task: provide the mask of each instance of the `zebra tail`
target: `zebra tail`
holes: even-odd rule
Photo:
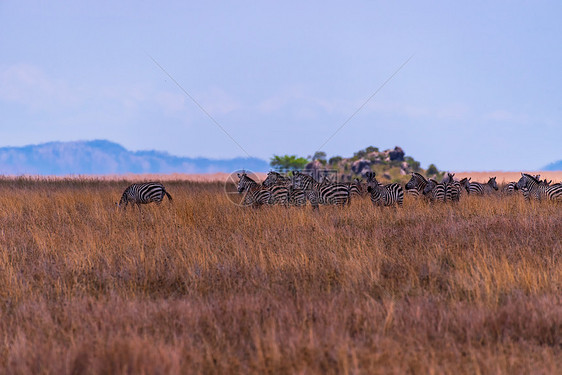
[[[170,194],[165,190],[164,191],[164,192],[168,198],[170,200],[168,201],[173,201],[173,200]]]

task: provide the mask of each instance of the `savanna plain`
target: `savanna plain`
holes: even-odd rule
[[[165,181],[165,185],[174,201],[151,205],[119,211],[114,204],[130,181],[103,179],[66,179],[0,178],[0,372],[11,374],[47,373],[56,374],[107,373],[152,374],[213,373],[305,374],[474,373],[513,373],[562,374],[562,205],[550,202],[525,202],[522,197],[465,197],[457,204],[430,204],[407,197],[402,208],[373,208],[368,198],[355,198],[347,208],[323,207],[316,213],[309,207],[239,207],[231,202],[221,182]]]

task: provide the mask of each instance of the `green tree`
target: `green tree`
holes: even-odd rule
[[[339,163],[343,158],[340,156],[334,156],[329,159],[329,164],[331,165],[335,165]]]
[[[320,161],[322,164],[326,164],[326,162],[327,156],[325,152],[321,151],[316,151],[313,156],[312,159],[313,161],[316,160]]]
[[[302,169],[308,162],[307,158],[299,157],[295,155],[285,155],[281,156],[277,155],[273,155],[270,162],[270,165],[277,170],[291,170]]]
[[[420,168],[420,162],[416,161],[416,160],[409,156],[406,156],[404,159],[413,170],[414,172],[418,172]]]
[[[426,172],[428,176],[431,175],[435,175],[439,173],[439,171],[437,167],[433,164],[430,164]]]
[[[370,146],[366,148],[365,151],[368,154],[374,152],[378,152],[379,150],[379,148],[378,147]]]

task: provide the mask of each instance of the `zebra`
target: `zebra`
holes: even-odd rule
[[[469,194],[475,194],[479,195],[490,194],[498,190],[497,182],[496,181],[496,177],[494,177],[489,179],[489,180],[486,184],[482,184],[477,182],[470,182],[469,181],[467,190]]]
[[[287,207],[290,203],[290,196],[289,187],[291,184],[291,179],[282,175],[278,172],[270,171],[267,176],[267,177],[261,185],[269,189],[270,193],[270,200],[269,204],[282,204]]]
[[[305,190],[301,189],[294,188],[293,185],[289,185],[288,188],[289,195],[288,196],[289,204],[298,207],[307,205],[306,204],[306,194]]]
[[[422,196],[425,188],[428,184],[428,180],[423,176],[417,172],[413,172],[411,178],[405,186],[407,194],[417,197]]]
[[[170,194],[166,190],[162,184],[157,182],[145,182],[147,183],[132,184],[125,189],[117,206],[126,210],[128,203],[136,204],[139,209],[141,204],[147,204],[153,202],[160,204],[166,195],[171,202],[173,200]]]
[[[262,186],[249,177],[244,171],[242,174],[238,173],[239,181],[237,188],[239,194],[244,192],[246,193],[242,202],[242,205],[248,206],[251,205],[256,208],[264,204],[269,204],[271,200],[271,193],[269,189]]]
[[[318,204],[332,204],[339,205],[350,204],[350,188],[347,184],[339,183],[322,184],[318,182],[311,176],[295,170],[293,177],[293,188],[305,190],[306,198],[311,202],[313,209],[318,209]]]
[[[433,179],[429,179],[426,186],[423,191],[423,194],[429,198],[432,203],[436,201],[441,202],[446,202],[446,193],[447,187],[445,183],[440,183]]]
[[[446,190],[446,201],[459,202],[462,194],[463,186],[460,181],[456,181],[454,178],[454,173],[448,172],[446,177],[441,182],[445,184]]]
[[[524,196],[527,201],[532,197],[540,201],[544,197],[549,200],[562,201],[562,184],[558,183],[554,185],[547,185],[548,181],[541,181],[534,177],[528,174],[521,173],[521,177],[517,184],[518,189],[522,190]]]
[[[385,185],[381,185],[376,179],[376,175],[375,172],[367,172],[366,176],[367,178],[367,190],[370,194],[371,200],[374,206],[390,206],[398,203],[398,206],[402,206],[404,197],[404,193],[403,189],[401,185],[397,183],[393,183]]]
[[[454,173],[447,172],[447,175],[443,178],[442,183],[447,184],[448,184],[454,181]]]
[[[364,197],[368,193],[367,190],[365,183],[364,185],[362,179],[356,178],[355,178],[353,182],[349,183],[350,195],[353,196]]]
[[[520,190],[517,186],[517,182],[509,182],[504,186],[502,190],[504,194],[510,195],[515,193]],[[538,175],[529,175],[535,179],[540,181],[540,174],[536,174]],[[550,185],[552,182],[552,180],[547,182],[546,178],[545,180],[541,181],[547,185]]]
[[[515,193],[519,190],[517,186],[517,182],[509,182],[504,186],[502,190],[504,194],[510,195]]]
[[[288,177],[286,177],[279,173],[274,171],[270,171],[267,176],[267,177],[262,184],[265,187],[270,187],[276,185],[289,186],[291,183],[291,179]]]
[[[458,181],[450,180],[450,182],[446,184],[446,201],[458,202],[460,199],[462,192],[462,186],[460,182]]]

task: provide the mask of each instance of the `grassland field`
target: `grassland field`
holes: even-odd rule
[[[115,179],[74,179],[2,178],[0,182],[0,372],[8,374],[44,373],[49,374],[179,374],[188,373],[331,374],[443,374],[562,374],[562,205],[550,202],[525,202],[522,197],[466,197],[456,205],[433,205],[407,197],[402,208],[373,208],[368,198],[353,200],[350,207],[292,208],[277,207],[243,208],[231,203],[221,182],[199,182],[169,179],[164,183],[174,201],[143,206],[141,217],[137,209],[117,210],[115,203],[131,181]]]

